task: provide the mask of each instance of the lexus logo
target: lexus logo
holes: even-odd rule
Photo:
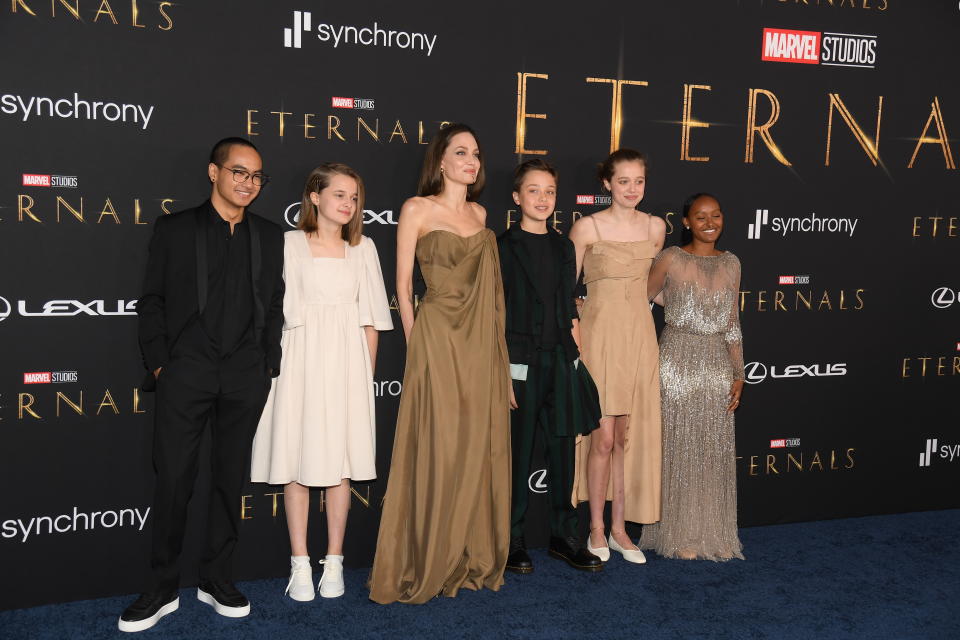
[[[746,365],[744,369],[745,373],[745,382],[752,384],[756,384],[765,380],[768,374],[767,368],[765,364],[758,362],[751,362]]]
[[[935,290],[934,290],[931,296],[931,301],[934,307],[940,309],[944,309],[953,305],[957,300],[957,292],[947,287],[941,287]]]
[[[4,298],[0,296],[0,322],[6,319],[11,313],[12,309],[10,303]]]
[[[845,376],[847,372],[847,363],[819,364],[808,365],[796,364],[788,365],[779,369],[772,365],[768,368],[765,364],[758,362],[751,362],[744,367],[745,381],[750,384],[757,384],[763,382],[768,377],[776,379],[782,378],[819,377]]]
[[[378,212],[366,209],[363,212],[363,222],[365,225],[374,223],[386,225],[397,225],[398,223],[394,218],[394,214],[393,210],[386,210]],[[300,202],[294,202],[287,207],[284,212],[284,221],[292,228],[296,228],[300,217]]]
[[[300,215],[300,202],[294,202],[285,209],[284,218],[289,227],[296,228]]]
[[[533,472],[528,479],[528,485],[531,492],[535,493],[542,494],[547,492],[546,476],[547,470],[545,469],[540,469]]]

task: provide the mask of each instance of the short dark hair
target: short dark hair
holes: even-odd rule
[[[645,154],[629,148],[621,148],[611,153],[603,162],[598,165],[597,175],[601,182],[611,180],[615,171],[615,165],[620,162],[627,161],[638,161],[642,163],[645,169],[648,168],[648,159]]]
[[[706,192],[697,192],[686,198],[682,205],[682,217],[686,218],[695,201],[702,197],[708,197],[714,199],[722,211],[722,206],[718,198],[713,194]],[[692,231],[685,226],[681,226],[681,244],[684,245],[691,243],[693,239]]]
[[[245,138],[237,137],[227,137],[217,142],[211,150],[209,162],[220,167],[226,160],[229,155],[231,147],[235,145],[246,146],[259,153],[254,144]]]
[[[683,217],[687,217],[690,210],[695,201],[702,197],[708,197],[714,199],[722,211],[722,206],[719,199],[713,194],[706,192],[699,192],[691,195],[683,202],[682,209],[682,213]]]
[[[443,188],[443,178],[441,170],[441,160],[453,137],[460,133],[468,133],[473,136],[480,150],[480,165],[475,182],[467,187],[467,200],[472,201],[479,195],[483,188],[485,181],[485,172],[483,162],[483,155],[479,140],[473,129],[464,123],[452,123],[440,129],[430,142],[426,150],[418,186],[418,196],[427,196],[440,194]]]
[[[521,188],[523,180],[526,174],[531,171],[543,171],[549,174],[556,180],[558,179],[558,174],[557,170],[552,164],[541,158],[535,158],[524,161],[515,168],[513,178],[513,192],[519,192]]]

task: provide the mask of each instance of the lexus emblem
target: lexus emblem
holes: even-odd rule
[[[4,298],[0,296],[0,321],[2,321],[9,317],[12,309],[10,303]]]
[[[529,477],[528,484],[530,491],[534,493],[542,494],[547,492],[546,476],[547,470],[545,469],[540,469],[533,472]]]
[[[292,228],[296,228],[299,220],[301,202],[294,202],[287,207],[284,213],[284,218],[287,224]]]
[[[949,307],[955,303],[957,299],[957,293],[953,290],[947,287],[941,287],[933,291],[931,297],[931,301],[934,307],[940,309],[944,309]]]
[[[767,366],[765,364],[758,362],[749,362],[744,368],[746,382],[752,384],[757,384],[765,380],[768,374]]]

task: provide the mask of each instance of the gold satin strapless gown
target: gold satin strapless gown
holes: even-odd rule
[[[460,588],[497,590],[501,586],[509,547],[511,459],[508,398],[509,364],[504,335],[504,301],[495,234],[486,229],[466,238],[447,231],[433,231],[418,239],[416,253],[428,290],[419,306],[409,342],[389,478],[370,583],[370,599],[380,603],[422,603],[438,595],[455,596]]]

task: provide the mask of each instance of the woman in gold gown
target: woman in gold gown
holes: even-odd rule
[[[503,581],[510,536],[510,496],[509,365],[504,336],[504,302],[495,234],[485,226],[487,212],[474,201],[484,182],[483,162],[475,134],[467,125],[453,124],[441,129],[427,148],[417,196],[403,204],[397,235],[397,282],[398,304],[408,350],[390,471],[370,583],[370,599],[380,603],[422,603],[438,595],[455,596],[460,588],[498,590]],[[415,257],[428,287],[414,320],[412,278]]]

